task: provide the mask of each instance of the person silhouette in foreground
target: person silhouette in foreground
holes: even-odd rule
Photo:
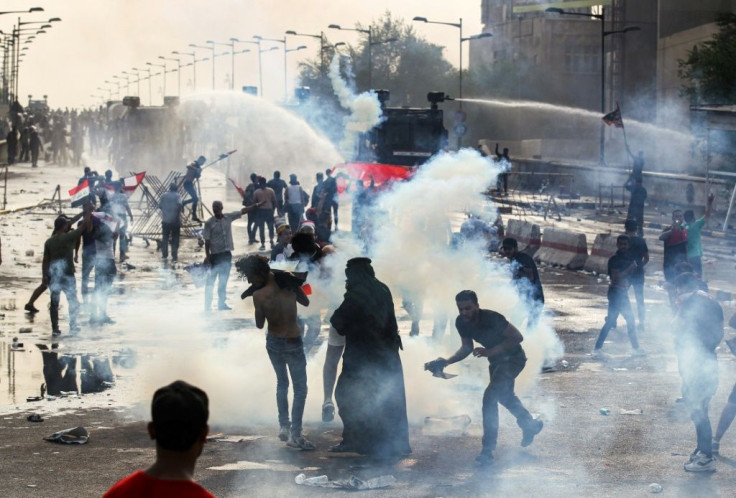
[[[215,498],[212,494],[193,480],[195,465],[202,452],[209,429],[207,422],[209,414],[208,397],[204,391],[183,381],[179,380],[159,389],[154,394],[151,407],[152,419],[147,428],[150,438],[156,441],[156,459],[152,466],[145,470],[139,470],[117,482],[105,494],[103,498],[142,497]]]

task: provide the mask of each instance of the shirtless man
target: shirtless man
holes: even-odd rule
[[[268,354],[277,377],[277,401],[280,428],[278,437],[283,441],[287,441],[287,446],[307,450],[314,450],[315,446],[302,435],[302,420],[307,392],[306,360],[300,327],[297,322],[297,302],[304,306],[309,306],[309,300],[299,284],[278,285],[265,257],[252,255],[245,258],[244,271],[249,282],[258,289],[253,294],[256,326],[261,330],[268,321],[266,344]],[[289,422],[288,397],[289,374],[294,388],[294,396],[291,414],[291,423]]]

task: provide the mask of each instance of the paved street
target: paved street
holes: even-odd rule
[[[202,260],[204,254],[194,240],[185,241],[177,268],[163,268],[154,243],[149,248],[136,238],[130,252],[131,267],[122,267],[110,301],[111,314],[118,323],[98,330],[84,325],[79,337],[62,336],[52,342],[47,311],[48,295],[36,305],[42,310],[32,321],[21,308],[39,281],[43,241],[49,234],[53,216],[50,210],[21,211],[0,216],[3,225],[3,265],[0,267],[0,434],[4,451],[0,452],[4,496],[100,496],[114,481],[152,461],[154,450],[145,433],[148,405],[153,389],[178,377],[202,383],[211,396],[211,431],[245,441],[208,443],[197,467],[197,479],[217,496],[340,496],[349,492],[296,485],[293,478],[302,472],[309,477],[327,474],[332,479],[393,475],[397,482],[384,490],[369,491],[370,496],[647,496],[650,483],[660,483],[666,496],[731,496],[736,486],[736,428],[726,434],[715,475],[688,475],[681,468],[695,444],[695,432],[679,397],[679,377],[671,339],[669,308],[665,294],[657,285],[661,278],[661,249],[652,230],[646,234],[654,254],[647,284],[648,328],[639,335],[648,358],[630,359],[628,340],[622,326],[610,334],[609,362],[594,362],[589,355],[605,314],[606,281],[595,275],[540,266],[551,321],[566,350],[555,371],[535,376],[530,370],[519,381],[523,402],[546,423],[543,431],[529,448],[519,448],[521,432],[503,408],[496,464],[487,470],[475,467],[474,458],[480,447],[480,401],[487,380],[487,369],[481,360],[470,358],[447,369],[460,375],[452,380],[435,379],[422,370],[423,363],[440,355],[447,356],[459,346],[457,335],[447,335],[441,344],[431,342],[431,309],[422,324],[420,338],[408,338],[410,324],[398,298],[396,306],[405,349],[402,356],[407,385],[413,454],[397,463],[329,453],[327,449],[341,440],[339,423],[321,424],[321,371],[325,348],[317,348],[308,362],[309,392],[304,429],[319,449],[309,453],[287,448],[276,437],[275,379],[265,353],[263,333],[254,327],[252,305],[236,298],[247,284],[232,277],[229,292],[233,310],[208,317],[201,315],[202,290],[195,288],[183,265]],[[64,194],[82,172],[43,164],[36,172],[25,165],[14,168],[9,190],[12,207],[30,206],[50,196],[57,183]],[[721,367],[719,392],[711,403],[711,419],[714,424],[736,379],[736,362],[724,344],[718,354]],[[30,403],[64,359],[63,366],[77,365],[72,384],[61,383],[63,395]],[[425,417],[469,415],[472,421],[466,434],[428,435],[435,427],[425,425]],[[54,445],[41,438],[62,429],[84,425],[91,432],[89,443],[82,446]],[[607,232],[614,225],[583,210],[571,213],[560,225],[581,224],[592,233]],[[222,195],[225,177],[213,175],[202,194],[207,202]],[[732,283],[706,264],[706,276],[718,281],[722,291],[733,292]],[[734,257],[719,248],[717,267],[733,273]],[[722,243],[705,236],[706,259],[713,259],[709,244],[722,248]],[[236,241],[245,241],[244,221],[236,222]],[[38,413],[46,419],[41,424],[25,421],[30,413]],[[114,386],[101,380],[108,365],[113,373]],[[723,304],[726,318],[734,314],[733,302]],[[643,414],[620,414],[621,410],[641,409]],[[82,385],[81,397],[66,385]],[[24,344],[17,351],[10,347],[14,338]],[[236,201],[226,202],[226,210],[238,206]],[[236,255],[246,248],[236,242]]]

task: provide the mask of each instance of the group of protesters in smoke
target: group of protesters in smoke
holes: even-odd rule
[[[253,254],[235,264],[252,285],[242,296],[253,297],[257,327],[268,326],[266,347],[277,378],[277,404],[280,424],[279,437],[292,447],[310,450],[316,448],[303,434],[302,419],[307,390],[306,357],[321,331],[321,308],[309,308],[309,299],[303,288],[306,279],[318,279],[329,270],[323,261],[337,250],[331,238],[338,225],[338,183],[331,169],[316,174],[316,184],[310,196],[292,173],[287,184],[277,170],[270,180],[253,172],[250,184],[242,191],[243,209],[226,214],[220,201],[212,202],[213,216],[204,221],[205,263],[209,269],[205,285],[205,312],[211,312],[214,283],[218,280],[218,310],[228,310],[227,289],[235,248],[231,223],[246,214],[249,245],[260,243],[259,251],[266,251],[266,232],[270,245],[270,258]],[[333,392],[344,427],[343,441],[332,450],[399,457],[410,453],[403,372],[399,352],[402,348],[390,289],[377,279],[369,258],[354,258],[348,261],[346,291],[342,304],[330,313],[330,327],[323,373],[323,421],[331,421],[336,413]],[[707,287],[702,278],[702,246],[699,234],[712,210],[713,196],[709,195],[704,216],[696,220],[692,211],[672,213],[673,224],[660,235],[665,247],[664,270],[667,287],[678,324],[675,342],[683,385],[683,396],[696,427],[697,447],[684,467],[689,471],[713,471],[720,440],[736,413],[736,386],[713,436],[707,410],[718,383],[715,349],[723,337],[723,313],[719,304],[706,293]],[[44,246],[42,282],[24,308],[31,313],[38,312],[33,303],[47,288],[51,294],[50,312],[53,336],[59,335],[59,298],[65,292],[68,301],[70,333],[79,331],[74,265],[82,248],[82,297],[91,307],[91,325],[114,323],[107,314],[107,300],[116,272],[115,247],[121,264],[127,259],[126,221],[134,219],[121,182],[108,170],[103,177],[87,167],[79,183],[88,182],[91,192],[82,212],[71,219],[61,216],[55,220],[53,233]],[[483,448],[477,459],[480,464],[492,463],[498,432],[498,403],[512,411],[523,433],[522,446],[530,445],[544,424],[531,416],[514,393],[514,380],[526,366],[522,333],[498,312],[482,309],[473,290],[463,290],[455,297],[459,313],[454,325],[463,342],[461,348],[448,359],[440,358],[426,364],[434,373],[470,355],[489,358],[491,379],[483,397]],[[633,286],[638,309],[639,329],[644,328],[644,268],[650,259],[646,243],[640,235],[644,215],[636,208],[617,240],[617,253],[607,262],[610,280],[608,316],[596,342],[593,358],[606,360],[601,349],[619,314],[625,317],[634,357],[647,355],[638,345],[636,321],[627,292]],[[537,326],[545,300],[540,276],[533,259],[519,250],[517,240],[503,237],[502,223],[487,224],[471,213],[451,246],[460,251],[473,239],[480,237],[489,253],[498,251],[510,261],[513,277],[530,308],[526,330]],[[163,230],[162,256],[177,261],[181,221],[191,203],[190,216],[197,222],[197,182],[205,160],[202,156],[188,165],[186,173],[159,199]],[[352,231],[366,246],[370,245],[378,189],[372,176],[369,183],[353,182]],[[417,335],[422,303],[403,295],[408,312],[415,308],[411,335]],[[287,410],[289,375],[295,392],[291,411]],[[285,262],[295,263],[292,273],[270,268]],[[88,291],[92,268],[95,272],[94,295]],[[447,317],[434,326],[444,331]],[[341,357],[344,367],[338,379],[337,370]],[[633,179],[639,189],[643,188],[640,177]],[[186,191],[186,201],[179,193],[180,185]],[[308,310],[297,313],[297,304]]]

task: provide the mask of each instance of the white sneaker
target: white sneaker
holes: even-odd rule
[[[592,354],[592,359],[604,361],[607,357],[608,356],[604,353],[603,353],[601,349],[594,349],[593,353]]]
[[[698,453],[692,456],[689,462],[684,465],[684,470],[690,472],[716,472],[716,465],[715,460],[711,457],[709,457],[702,453],[698,452]]]
[[[637,349],[633,349],[631,356],[634,357],[645,357],[647,356],[647,352],[640,348],[635,348]]]

